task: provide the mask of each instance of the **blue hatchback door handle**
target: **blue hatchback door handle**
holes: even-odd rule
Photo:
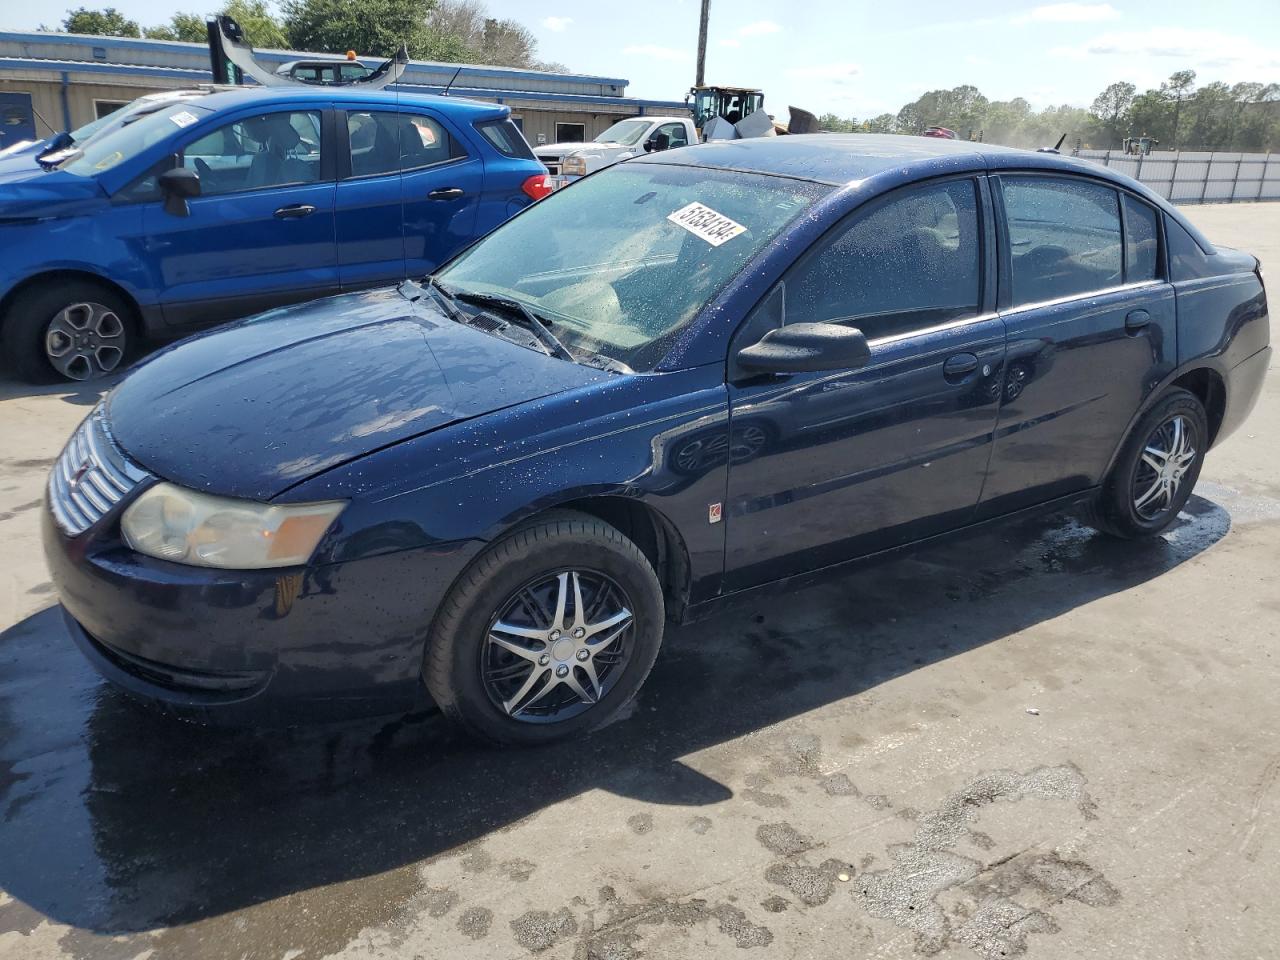
[[[962,378],[976,369],[978,365],[978,357],[971,353],[962,353],[949,357],[945,362],[943,368],[944,376],[950,380]]]
[[[1126,315],[1125,322],[1126,329],[1129,331],[1135,331],[1144,327],[1150,323],[1151,317],[1148,311],[1144,309],[1136,309],[1131,311]]]
[[[455,187],[432,190],[426,197],[430,200],[452,200],[464,196],[465,192],[462,188]]]
[[[316,207],[312,205],[302,204],[294,204],[279,208],[275,211],[274,216],[280,219],[299,219],[310,215],[316,211]]]

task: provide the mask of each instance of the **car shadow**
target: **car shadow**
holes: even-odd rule
[[[42,916],[97,933],[119,934],[196,921],[340,881],[369,877],[444,853],[588,790],[602,789],[656,804],[709,805],[733,798],[733,790],[681,763],[684,756],[814,709],[859,695],[892,678],[975,649],[1108,595],[1127,591],[1174,568],[1215,545],[1231,527],[1226,510],[1195,496],[1173,529],[1157,541],[1122,542],[1096,535],[1068,517],[1024,519],[989,532],[921,550],[840,580],[764,600],[669,633],[663,653],[630,714],[581,742],[525,751],[482,748],[454,734],[437,714],[292,730],[263,731],[192,727],[131,701],[98,679],[70,645],[56,608],[45,609],[0,635],[0,889]]]

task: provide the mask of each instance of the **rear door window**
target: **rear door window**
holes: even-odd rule
[[[785,323],[844,321],[859,327],[868,338],[898,335],[977,315],[980,301],[981,259],[975,181],[964,179],[909,189],[866,211],[855,212],[847,226],[837,227],[834,235],[819,242],[785,279]]]
[[[362,111],[347,113],[348,138],[352,177],[371,176],[419,169],[466,156],[465,148],[433,118],[409,112]]]
[[[1003,176],[1001,182],[1011,258],[1012,306],[1024,305],[1080,295],[1120,285],[1123,281],[1122,244],[1118,194],[1108,187],[1075,179]]]

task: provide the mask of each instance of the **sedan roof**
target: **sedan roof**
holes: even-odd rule
[[[656,163],[711,167],[807,180],[839,187],[877,178],[877,186],[886,189],[909,182],[952,173],[1039,170],[1081,174],[1118,185],[1139,194],[1176,219],[1208,253],[1214,249],[1209,240],[1170,203],[1139,182],[1105,166],[1063,155],[981,143],[915,136],[871,134],[806,134],[719,141],[636,157],[628,163]]]

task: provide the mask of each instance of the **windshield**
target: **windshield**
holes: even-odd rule
[[[107,125],[122,117],[127,111],[131,110],[138,101],[127,104],[72,131],[71,136],[74,143],[82,143]]]
[[[92,176],[114,167],[124,161],[137,155],[181,129],[191,126],[211,112],[206,108],[180,102],[145,116],[135,122],[121,126],[92,139],[62,164],[62,169],[81,176]]]
[[[627,119],[616,123],[594,138],[594,142],[603,143],[618,143],[624,145],[634,145],[651,125],[651,121],[642,119]]]
[[[458,257],[436,276],[455,293],[480,292],[516,299],[550,321],[552,331],[573,351],[596,353],[619,360],[638,371],[654,368],[676,337],[745,264],[803,210],[832,188],[804,181],[713,169],[662,164],[630,163],[609,168],[541,201]]]

